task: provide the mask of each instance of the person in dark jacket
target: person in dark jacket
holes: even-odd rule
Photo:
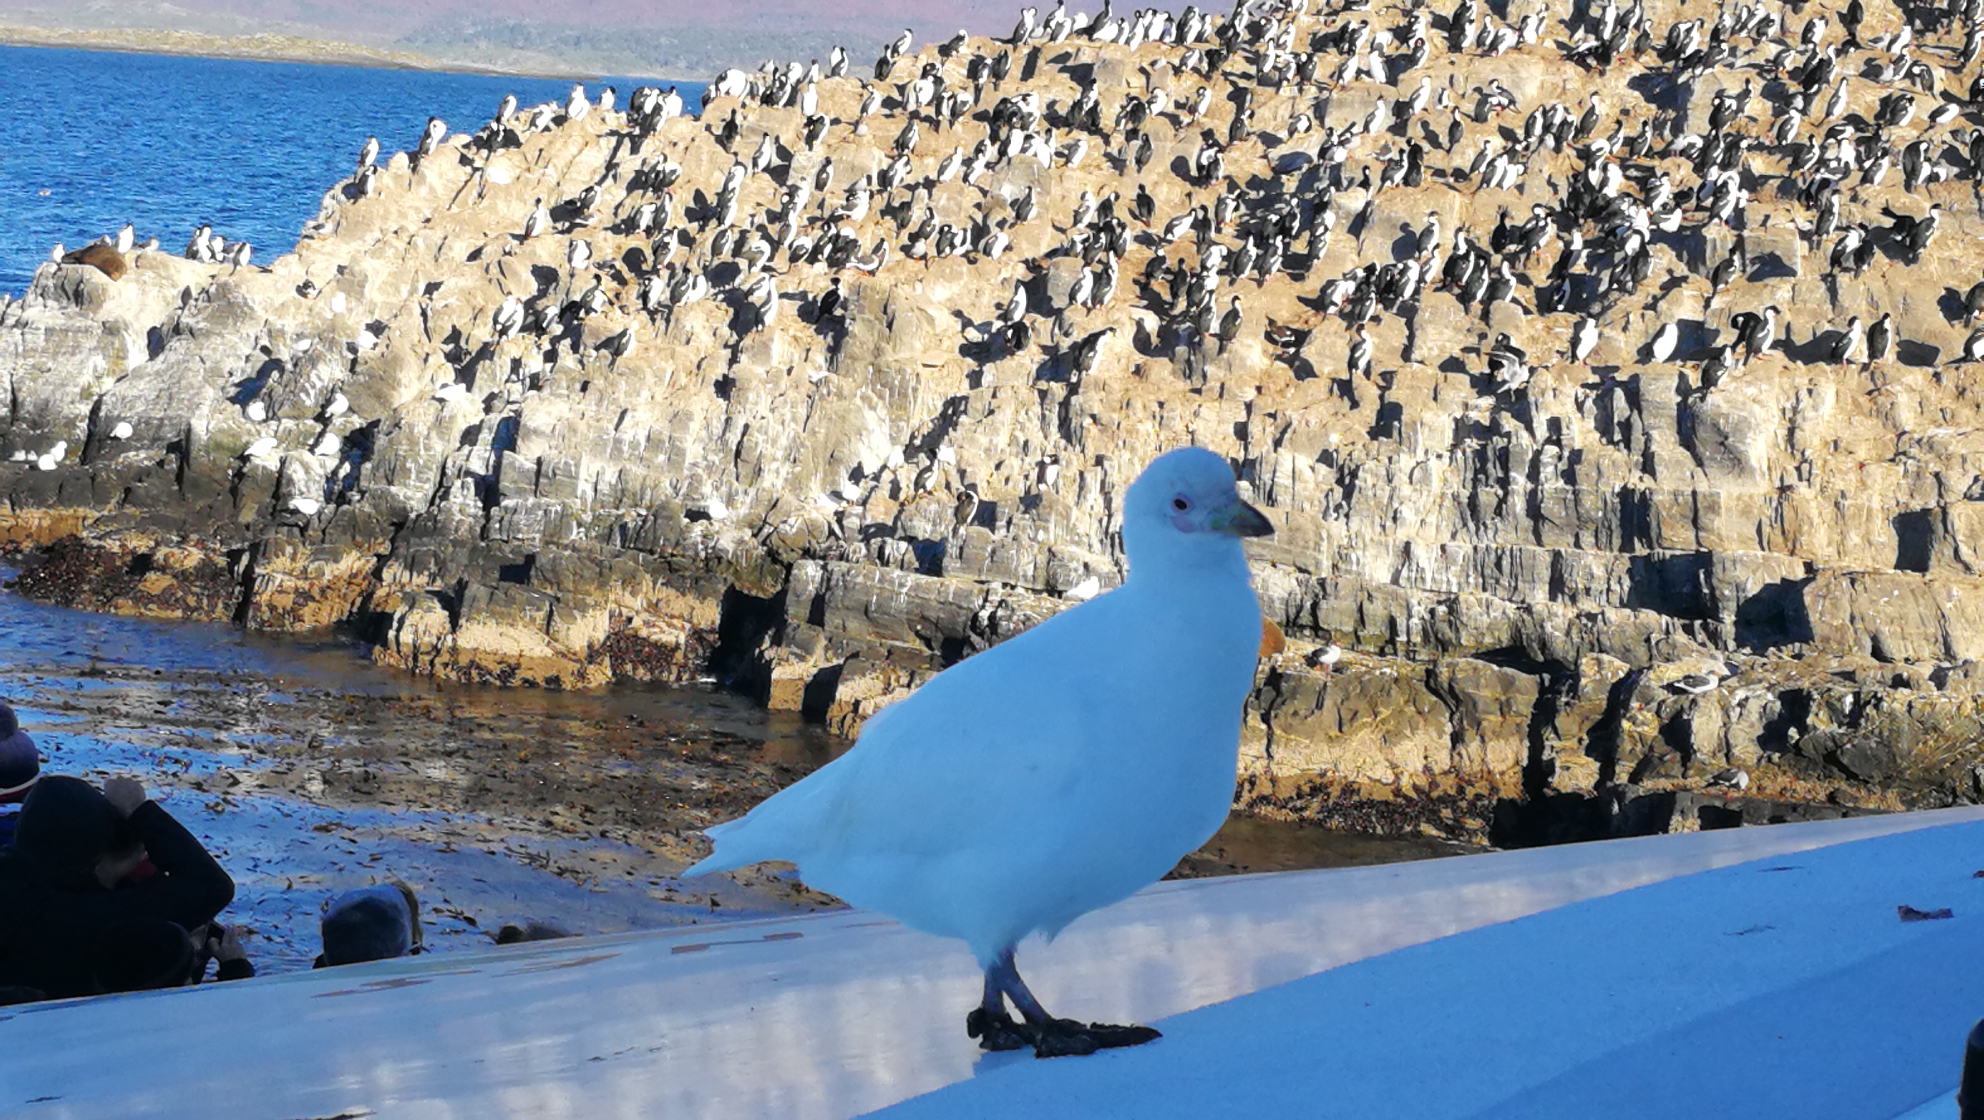
[[[145,969],[113,958],[135,941],[129,930],[169,922],[183,931],[204,927],[233,899],[234,883],[194,837],[159,805],[148,800],[141,785],[128,778],[111,778],[101,792],[80,778],[48,775],[37,783],[22,808],[14,847],[0,852],[0,986],[27,986],[55,999],[97,993],[99,975],[122,978]],[[136,866],[148,860],[156,872],[140,882],[119,886]]]
[[[0,702],[0,850],[11,845],[18,817],[18,807],[38,780],[40,769],[39,755],[33,740],[20,726],[15,712],[4,702]]]

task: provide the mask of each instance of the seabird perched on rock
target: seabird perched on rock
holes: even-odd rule
[[[1855,316],[1850,318],[1847,326],[1830,348],[1829,358],[1833,364],[1843,365],[1851,363],[1864,340],[1863,326],[1859,317]]]
[[[1216,333],[1221,345],[1220,349],[1221,353],[1238,337],[1243,323],[1243,316],[1238,295],[1232,295],[1229,308],[1221,317]]]
[[[1866,358],[1869,365],[1887,360],[1893,339],[1892,313],[1884,312],[1868,329],[1866,337]]]
[[[512,293],[506,296],[492,316],[492,329],[494,333],[494,341],[498,344],[518,334],[524,325],[527,310],[522,300]]]
[[[446,123],[437,117],[430,117],[424,129],[416,151],[416,159],[423,159],[434,152],[445,137],[447,132]]]
[[[1268,519],[1239,499],[1226,461],[1200,448],[1161,457],[1128,489],[1122,530],[1130,571],[1124,584],[953,666],[868,721],[853,749],[735,821],[709,829],[716,851],[684,874],[701,875],[774,859],[795,862],[805,883],[929,933],[964,940],[985,972],[983,1000],[967,1017],[966,1029],[987,1051],[1032,1048],[1040,1058],[1141,1044],[1159,1036],[1150,1028],[1086,1025],[1050,1016],[1019,978],[1015,948],[1034,932],[1053,936],[1082,914],[1121,899],[1155,881],[1220,827],[1232,801],[1243,700],[1252,686],[1263,626],[1240,539],[1272,532]]]
[[[1712,788],[1726,788],[1741,792],[1747,790],[1750,783],[1750,775],[1745,771],[1735,766],[1717,771],[1708,778],[1707,785]]]
[[[1675,692],[1691,695],[1700,695],[1714,690],[1720,683],[1721,677],[1707,673],[1688,673],[1670,682],[1668,687]]]
[[[592,105],[588,99],[582,83],[575,83],[570,91],[565,107],[565,115],[569,121],[577,121],[582,119],[590,112]]]
[[[1369,379],[1372,369],[1372,344],[1368,336],[1365,324],[1360,321],[1355,328],[1355,335],[1348,349],[1346,373],[1353,379],[1362,376]]]
[[[1961,361],[1972,363],[1984,361],[1984,328],[1980,328],[1969,336],[1962,345],[1961,352]]]
[[[534,201],[533,209],[526,219],[521,234],[521,240],[527,241],[547,231],[551,224],[551,216],[540,197]]]
[[[368,135],[358,156],[355,171],[361,171],[374,165],[381,149],[379,141],[375,135]]]
[[[1731,320],[1731,325],[1735,326],[1738,318],[1744,323],[1739,329],[1739,336],[1744,348],[1746,362],[1771,349],[1777,338],[1779,309],[1774,305],[1766,307],[1761,313],[1745,313]]]
[[[968,485],[957,494],[954,504],[954,526],[960,530],[969,526],[974,522],[981,500],[973,485]]]
[[[1596,320],[1589,316],[1582,316],[1574,327],[1571,336],[1571,345],[1568,355],[1571,360],[1581,364],[1587,363],[1599,340],[1599,328]]]
[[[133,426],[127,421],[119,421],[108,434],[109,440],[118,441],[130,439],[134,431]]]
[[[1507,333],[1500,333],[1496,338],[1488,354],[1488,372],[1494,380],[1494,387],[1497,393],[1511,393],[1519,391],[1526,387],[1532,375],[1527,353],[1515,344]]]

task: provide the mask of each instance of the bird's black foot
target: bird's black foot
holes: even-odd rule
[[[995,1012],[979,1006],[967,1014],[966,1026],[968,1035],[978,1040],[982,1050],[995,1052],[1016,1050],[1034,1044],[1030,1031],[1001,1009]]]
[[[1027,1025],[1036,1058],[1088,1055],[1100,1050],[1141,1045],[1161,1037],[1161,1033],[1151,1027],[1136,1025],[1083,1024],[1069,1019],[1051,1019]]]

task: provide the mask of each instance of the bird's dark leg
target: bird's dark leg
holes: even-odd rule
[[[988,1051],[1011,1051],[1031,1045],[1031,1037],[1026,1028],[1008,1013],[996,965],[986,970],[982,1003],[967,1015],[967,1032],[970,1037],[978,1039],[981,1049]],[[1010,963],[1010,949],[1001,959]]]
[[[1038,1058],[1092,1054],[1098,1050],[1140,1045],[1162,1036],[1153,1028],[1135,1025],[1084,1024],[1051,1016],[1035,998],[1017,972],[1011,947],[1001,952],[986,972],[984,1002],[967,1017],[967,1030],[987,1050],[1014,1049],[1021,1045],[1032,1045]],[[1008,999],[1024,1021],[1014,1022],[1004,1007]]]

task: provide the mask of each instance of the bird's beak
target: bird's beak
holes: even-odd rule
[[[1230,506],[1213,514],[1210,519],[1210,527],[1219,532],[1238,537],[1265,537],[1273,534],[1274,528],[1266,516],[1257,509],[1244,501],[1237,501]]]

